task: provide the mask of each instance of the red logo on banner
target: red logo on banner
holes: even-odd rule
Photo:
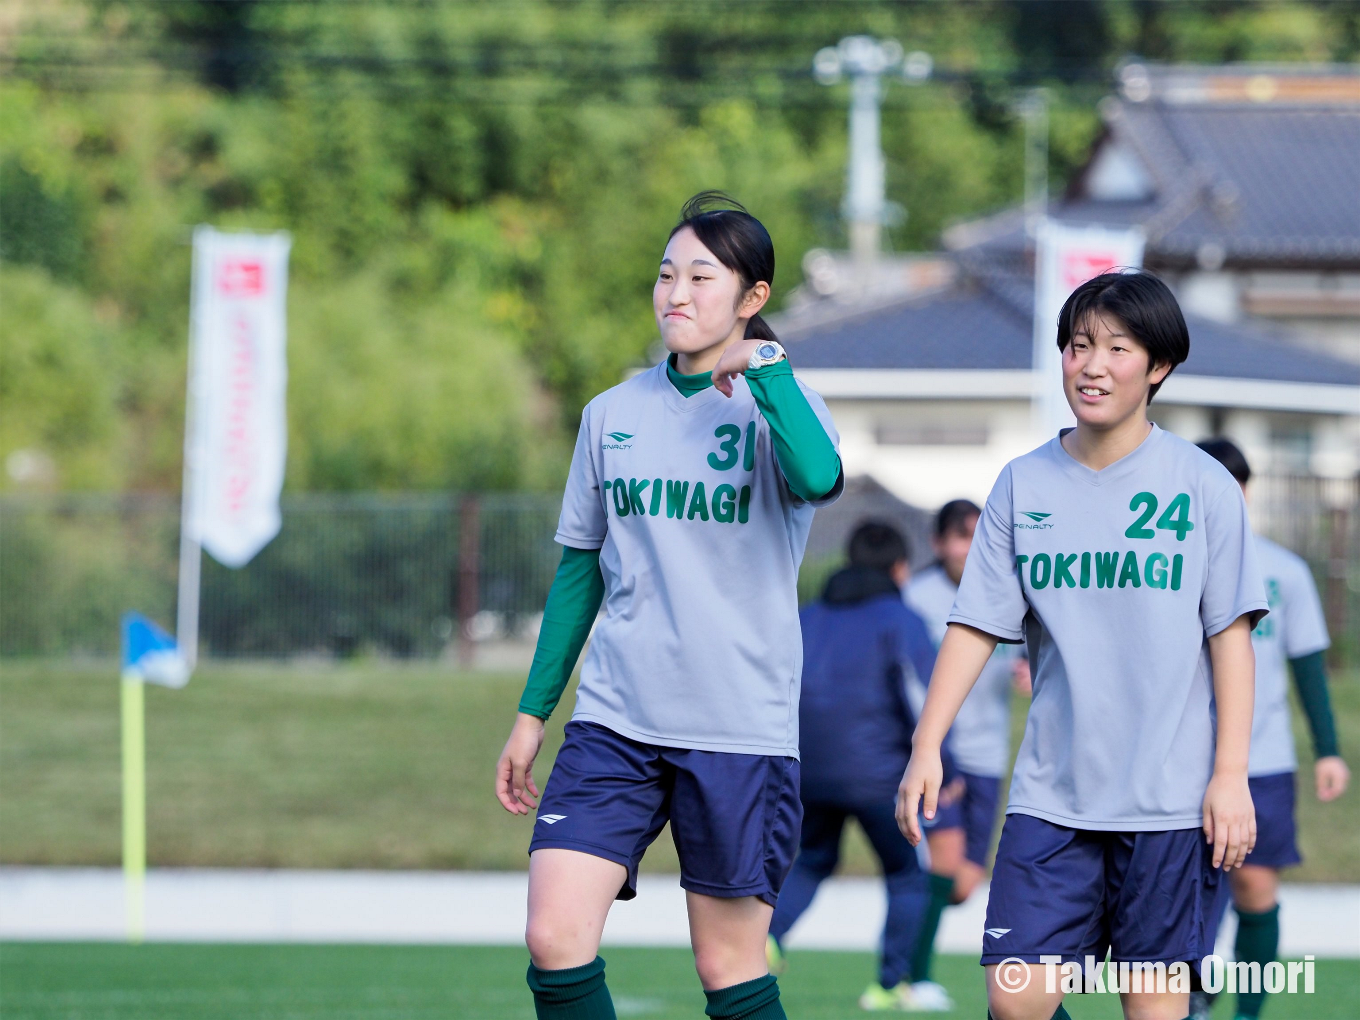
[[[1117,254],[1107,251],[1091,251],[1072,251],[1063,253],[1061,270],[1063,285],[1069,292],[1089,280],[1117,266]]]
[[[256,260],[228,259],[223,262],[219,268],[217,284],[219,293],[228,297],[252,297],[261,295],[264,290],[264,268],[262,263]]]

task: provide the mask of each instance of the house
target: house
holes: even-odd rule
[[[1064,222],[1141,227],[1147,237],[1144,264],[1167,279],[1183,303],[1192,339],[1191,358],[1170,377],[1151,409],[1159,424],[1192,440],[1216,433],[1233,436],[1263,474],[1351,478],[1360,470],[1360,76],[1353,69],[1161,68],[1130,64],[1120,72],[1119,93],[1101,103],[1105,129],[1069,190],[1047,213]],[[840,429],[847,474],[868,474],[908,503],[929,507],[959,495],[981,501],[1004,463],[1044,441],[1032,425],[1033,252],[1021,208],[948,230],[943,254],[882,260],[868,288],[846,283],[865,278],[862,267],[827,253],[811,253],[805,264],[808,283],[774,322],[798,374],[825,397]]]

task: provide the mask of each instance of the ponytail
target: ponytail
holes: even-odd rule
[[[744,335],[744,339],[757,339],[763,341],[778,342],[777,335],[758,312],[748,320]]]

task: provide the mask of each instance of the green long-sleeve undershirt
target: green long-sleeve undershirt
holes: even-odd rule
[[[566,547],[549,593],[528,680],[518,710],[545,720],[551,715],[569,681],[604,597],[604,584],[599,568],[600,551]],[[745,373],[757,405],[770,424],[776,455],[791,492],[803,500],[813,501],[831,494],[840,478],[841,462],[830,439],[795,380],[787,361]],[[668,362],[668,376],[682,396],[689,397],[711,386],[711,373],[683,376]]]
[[[568,682],[604,598],[604,582],[599,568],[600,550],[586,550],[566,546],[548,596],[527,683],[519,704],[519,711],[546,720],[555,708]]]
[[[797,383],[790,364],[786,360],[746,372],[745,376],[757,405],[770,426],[778,463],[792,494],[810,503],[830,495],[839,481],[842,465],[833,443]],[[668,358],[667,375],[676,389],[687,399],[712,385],[710,373],[681,375]]]
[[[1327,685],[1327,678],[1323,652],[1319,651],[1309,655],[1289,660],[1297,691],[1312,735],[1315,756],[1319,758],[1339,755],[1339,749]]]

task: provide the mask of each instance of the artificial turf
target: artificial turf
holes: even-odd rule
[[[106,944],[7,943],[0,946],[0,1015],[6,1020],[419,1020],[533,1020],[532,1001],[524,982],[526,953],[519,947],[318,945]],[[687,951],[680,949],[605,949],[608,975],[619,1018],[702,1018],[704,1001]],[[874,971],[869,953],[793,952],[781,984],[789,1020],[839,1020],[860,1014],[854,1002]],[[1318,961],[1315,994],[1271,997],[1264,1020],[1351,1020],[1360,1014],[1360,961]],[[974,957],[939,957],[935,974],[957,1000],[952,1016],[980,1020],[985,1016],[981,972]],[[1068,996],[1067,1006],[1074,1020],[1113,1020],[1121,1014],[1115,995]],[[1223,1001],[1216,1020],[1231,1017]]]

